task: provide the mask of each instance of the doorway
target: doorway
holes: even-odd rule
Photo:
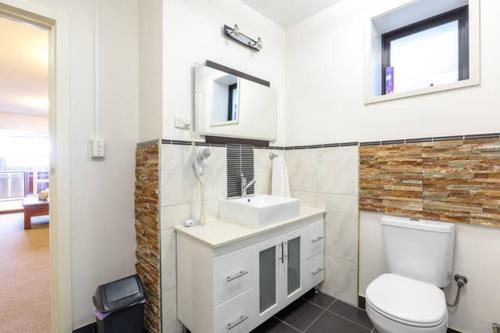
[[[71,269],[71,228],[69,154],[69,140],[70,83],[69,24],[67,15],[56,8],[52,8],[51,4],[44,6],[24,0],[0,0],[0,16],[21,23],[47,29],[49,34],[48,77],[49,92],[48,105],[50,156],[49,169],[50,205],[49,214],[50,218],[49,239],[50,265],[50,332],[72,332]],[[17,292],[9,290],[9,294]]]
[[[0,42],[2,46],[0,53],[0,274],[1,278],[0,289],[0,332],[32,332],[49,333],[51,329],[51,276],[49,247],[50,209],[50,191],[49,168],[50,152],[49,129],[49,70],[50,28],[3,14],[0,18]]]

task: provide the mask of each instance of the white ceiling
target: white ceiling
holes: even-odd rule
[[[303,20],[323,10],[340,1],[341,0],[240,0],[242,1],[260,13],[283,27],[287,27]]]
[[[48,31],[38,27],[6,18],[0,16],[0,112],[7,112],[22,113],[46,116],[48,112]]]

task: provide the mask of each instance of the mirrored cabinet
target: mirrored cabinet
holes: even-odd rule
[[[264,83],[223,71],[219,69],[204,65],[196,65],[194,69],[194,108],[195,130],[199,135],[272,141],[276,140],[277,134],[277,115],[278,103],[276,90]],[[240,75],[245,75],[240,72],[234,71]]]

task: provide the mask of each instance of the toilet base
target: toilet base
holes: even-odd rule
[[[436,326],[428,327],[421,327],[411,326],[401,323],[395,321],[382,315],[375,310],[373,308],[368,300],[366,303],[366,310],[369,317],[378,333],[446,333],[447,329],[448,317],[446,316],[445,320],[440,324]]]

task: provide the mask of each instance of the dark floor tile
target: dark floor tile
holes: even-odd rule
[[[311,327],[307,329],[306,333],[370,333],[370,329],[365,328],[354,323],[348,320],[327,311],[325,311],[320,317],[320,318],[315,321]]]
[[[447,333],[461,333],[461,332],[451,328],[448,328],[447,331]]]
[[[82,327],[73,331],[73,333],[95,333],[96,331],[96,325],[94,324],[89,324],[89,325]]]
[[[324,310],[304,300],[299,299],[278,313],[276,316],[290,325],[296,328],[301,331],[305,330],[321,313]]]
[[[368,328],[372,328],[373,326],[365,310],[363,310],[348,304],[338,300],[330,306],[328,310],[341,316],[356,322]]]
[[[307,300],[319,306],[324,308],[328,308],[335,300],[335,298],[323,293],[317,293],[316,294],[314,290],[312,290],[308,292],[303,296],[303,299]]]
[[[255,329],[250,332],[253,333],[297,333],[297,331],[280,321],[274,318],[271,318]]]

